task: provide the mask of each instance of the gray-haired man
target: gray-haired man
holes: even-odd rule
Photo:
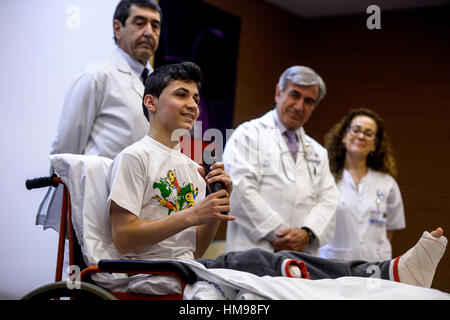
[[[282,74],[276,87],[275,99],[276,107],[261,117],[242,124],[234,132],[226,144],[223,159],[226,170],[232,178],[235,190],[231,197],[231,215],[236,216],[236,221],[228,222],[226,246],[228,251],[244,250],[254,248],[262,248],[275,252],[283,250],[301,251],[317,256],[319,247],[330,241],[334,235],[335,213],[338,203],[338,193],[333,177],[330,173],[327,152],[320,144],[305,134],[303,126],[310,118],[314,109],[325,95],[326,87],[321,77],[311,68],[303,66],[292,66]]]

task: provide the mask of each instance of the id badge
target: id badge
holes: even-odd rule
[[[381,209],[381,201],[385,199],[385,195],[384,192],[378,189],[376,192],[377,197],[376,198],[376,210],[372,210],[371,212],[369,221],[372,223],[386,224],[387,222],[387,213],[382,210]]]
[[[385,212],[378,212],[374,210],[371,211],[369,222],[370,221],[371,223],[386,224],[387,222],[387,213]]]

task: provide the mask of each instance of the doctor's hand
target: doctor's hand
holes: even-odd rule
[[[302,252],[304,248],[309,242],[309,238],[308,234],[305,230],[292,228],[288,228],[280,231],[277,234],[278,238],[273,241],[272,244],[276,252],[284,250],[288,250]]]

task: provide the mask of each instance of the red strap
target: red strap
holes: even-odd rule
[[[398,273],[398,264],[401,257],[400,255],[399,257],[398,257],[394,260],[393,271],[394,281],[396,282],[400,282],[399,276]]]
[[[306,265],[303,261],[297,261],[298,266],[299,265],[302,276],[302,278],[306,279],[310,279],[309,274],[307,270]]]
[[[304,279],[310,279],[309,274],[307,270],[306,265],[303,261],[299,261],[292,259],[290,261],[289,259],[285,265],[285,271],[288,276],[288,277],[292,277],[291,272],[290,274],[289,268],[290,264],[294,262],[299,268],[301,272],[301,277]]]

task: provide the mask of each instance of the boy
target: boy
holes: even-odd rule
[[[379,267],[381,278],[430,287],[436,266],[443,254],[447,243],[441,227],[431,233],[425,232],[417,245],[397,259],[374,263],[366,263],[362,261],[348,261],[327,260],[297,252],[285,251],[274,253],[261,249],[255,249],[239,252],[230,252],[214,260],[201,258],[214,236],[221,221],[234,221],[235,217],[220,213],[229,211],[229,197],[233,189],[231,180],[221,163],[214,164],[206,178],[204,169],[180,152],[179,137],[191,129],[198,116],[199,90],[202,78],[201,70],[193,63],[186,62],[157,68],[147,79],[143,102],[149,113],[150,129],[148,136],[123,150],[115,159],[111,167],[111,174],[109,203],[114,244],[118,252],[125,258],[146,260],[195,259],[209,268],[229,268],[253,273],[259,276],[285,276],[311,279],[334,278],[345,276],[370,276],[373,265]],[[210,184],[220,180],[226,188],[205,197],[206,183]],[[419,263],[427,258],[428,263]]]

